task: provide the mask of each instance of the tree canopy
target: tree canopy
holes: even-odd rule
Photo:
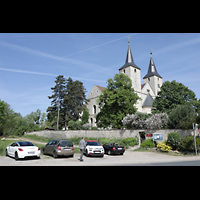
[[[170,113],[172,110],[173,109],[177,107],[177,105],[182,105],[190,103],[191,104],[194,106],[197,106],[198,102],[195,93],[187,87],[181,83],[177,82],[174,79],[172,82],[168,81],[165,81],[162,86],[160,91],[158,92],[158,96],[156,97],[154,103],[153,101],[153,106],[152,113],[161,113],[165,112]]]
[[[110,78],[107,82],[107,87],[102,93],[99,97],[98,102],[101,109],[99,113],[98,113],[96,117],[97,121],[97,126],[100,127],[106,128],[110,126],[112,126],[112,128],[116,128],[119,129],[123,127],[122,119],[128,114],[132,114],[136,113],[137,109],[134,105],[137,101],[139,98],[132,87],[132,82],[130,78],[124,74],[121,73],[114,76],[114,80]]]
[[[61,129],[63,127],[67,127],[69,121],[76,121],[80,118],[80,114],[83,110],[83,105],[86,101],[87,103],[85,92],[86,94],[86,90],[82,82],[78,81],[79,80],[73,81],[70,77],[66,80],[63,75],[59,75],[58,77],[57,75],[55,82],[55,86],[51,88],[53,95],[48,97],[53,100],[51,102],[51,106],[49,106],[47,110],[48,114],[47,116],[49,121],[54,128],[57,123],[57,129]]]

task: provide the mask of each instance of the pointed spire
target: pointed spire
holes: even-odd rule
[[[129,43],[128,47],[126,59],[125,64],[118,70],[120,70],[129,66],[132,66],[140,70],[140,69],[134,62],[131,50],[130,45]],[[127,42],[130,43],[130,41]]]
[[[146,78],[153,76],[158,76],[156,77],[162,78],[158,73],[153,59],[152,56],[152,51],[153,51],[152,49],[150,53],[151,55],[150,61],[149,65],[148,72],[144,77],[143,79]]]

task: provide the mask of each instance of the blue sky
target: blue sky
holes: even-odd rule
[[[47,97],[52,95],[51,87],[55,85],[54,81],[57,75],[64,75],[66,79],[71,76],[73,80],[81,80],[89,94],[94,84],[106,87],[106,81],[114,76],[125,62],[128,45],[127,37],[131,35],[130,44],[134,61],[141,69],[141,79],[146,75],[148,68],[150,57],[150,49],[153,49],[153,58],[158,72],[163,78],[163,82],[168,80],[170,81],[175,80],[182,83],[195,92],[198,99],[200,98],[200,92],[199,88],[200,82],[200,33],[0,33],[0,99],[8,103],[15,112],[19,112],[23,117],[39,108],[43,113],[51,105],[51,101]]]

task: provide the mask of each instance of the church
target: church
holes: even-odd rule
[[[154,61],[152,57],[152,52],[150,53],[151,55],[147,74],[143,77],[143,84],[141,84],[141,69],[135,64],[131,50],[130,45],[129,43],[128,47],[125,63],[120,69],[119,67],[119,73],[123,73],[129,77],[132,81],[132,87],[133,87],[136,94],[142,99],[137,101],[136,108],[137,106],[138,112],[147,113],[151,113],[151,110],[153,102],[155,98],[160,90],[160,88],[162,85],[162,77],[158,74]],[[92,126],[96,126],[96,120],[95,116],[100,112],[100,108],[98,107],[97,100],[99,96],[100,95],[101,95],[103,90],[107,88],[99,86],[98,85],[94,85],[87,98],[89,101],[87,107],[87,109],[89,113],[89,122]]]

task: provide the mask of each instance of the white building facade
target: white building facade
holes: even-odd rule
[[[143,77],[143,84],[141,84],[141,70],[134,62],[130,46],[129,44],[128,47],[126,59],[125,64],[119,69],[119,73],[123,73],[129,77],[132,81],[132,88],[133,86],[135,92],[141,99],[142,100],[138,100],[136,106],[138,110],[136,111],[146,113],[151,113],[151,110],[153,102],[155,98],[160,90],[160,88],[162,85],[162,77],[158,74],[151,52],[151,56],[150,60],[147,74]],[[97,102],[98,97],[102,94],[102,92],[105,88],[100,86],[94,85],[92,89],[87,98],[89,101],[87,107],[87,109],[89,113],[89,122],[92,126],[96,126],[96,120],[95,116],[100,112],[100,109]]]

